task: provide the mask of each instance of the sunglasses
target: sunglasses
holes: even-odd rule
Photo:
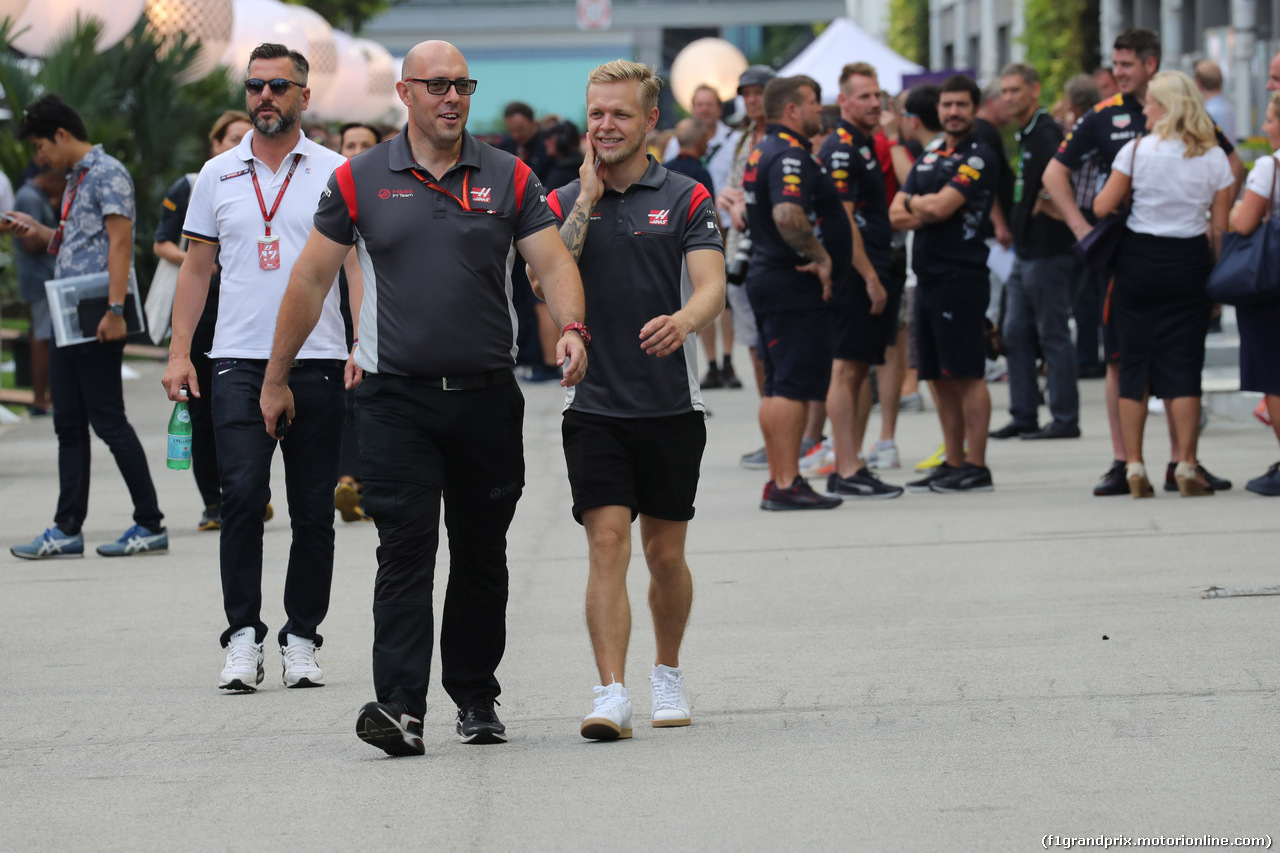
[[[423,84],[430,95],[439,96],[446,95],[452,85],[460,96],[468,96],[474,93],[479,82],[474,79],[461,78],[454,80],[443,78],[422,79],[418,78],[405,78],[406,82],[414,82]]]
[[[260,95],[265,87],[269,87],[274,96],[284,96],[292,85],[301,88],[305,88],[305,84],[283,78],[277,78],[267,81],[257,78],[250,78],[245,81],[245,90],[252,95]]]

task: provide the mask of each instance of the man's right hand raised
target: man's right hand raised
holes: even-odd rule
[[[169,400],[176,402],[187,402],[187,396],[181,393],[184,385],[189,389],[191,396],[197,398],[201,396],[196,372],[189,358],[184,356],[171,354],[167,367],[161,381],[166,391]]]
[[[581,186],[580,197],[590,202],[592,207],[599,201],[603,194],[605,188],[601,173],[604,168],[603,164],[598,163],[590,135],[586,134],[583,138],[582,148],[584,157],[579,173]]]

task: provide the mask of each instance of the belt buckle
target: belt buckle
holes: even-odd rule
[[[455,385],[451,387],[450,382],[450,377],[442,377],[442,390],[447,391],[457,391],[464,390],[461,385]]]

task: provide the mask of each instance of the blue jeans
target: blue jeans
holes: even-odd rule
[[[108,445],[129,490],[135,509],[133,518],[136,523],[156,532],[162,529],[162,516],[143,448],[125,414],[121,370],[124,341],[103,344],[95,341],[64,347],[50,346],[51,395],[54,408],[53,421],[59,444],[58,460],[60,489],[54,522],[66,534],[79,534],[87,513],[90,478],[91,443],[89,427]]]
[[[287,621],[277,634],[282,646],[289,633],[323,643],[317,629],[329,606],[334,554],[334,495],[344,412],[343,362],[312,362],[292,368],[289,383],[297,413],[285,439],[278,442],[266,433],[259,405],[265,360],[214,360],[212,407],[221,489],[221,523],[220,556],[224,606],[229,626],[220,639],[224,647],[234,631],[253,625],[259,643],[268,631],[260,616],[264,516],[270,497],[271,460],[278,443],[283,455],[292,538],[284,592]]]
[[[1055,427],[1068,429],[1078,427],[1079,405],[1076,354],[1068,325],[1079,268],[1073,255],[1061,255],[1044,258],[1018,259],[1006,285],[1007,301],[1003,335],[1006,346],[1010,392],[1010,411],[1013,422],[1025,427],[1038,426],[1038,393],[1036,367],[1037,338],[1048,369],[1049,407]]]

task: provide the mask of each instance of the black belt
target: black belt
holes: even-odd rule
[[[476,390],[509,384],[515,380],[513,369],[505,367],[486,372],[463,376],[439,377],[421,377],[420,379],[432,386],[439,385],[442,390],[449,391],[457,391]]]

